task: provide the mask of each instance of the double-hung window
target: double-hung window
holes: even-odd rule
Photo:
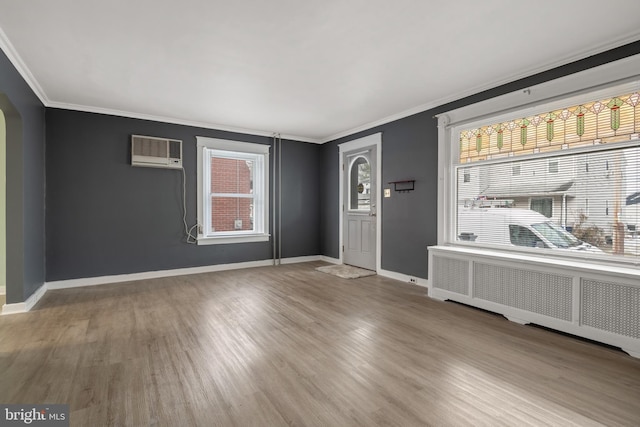
[[[268,229],[269,171],[269,145],[258,144],[202,137],[197,137],[198,159],[198,244],[232,243],[266,241],[269,239]]]
[[[485,105],[470,106],[441,115],[439,119],[441,156],[439,170],[443,183],[440,189],[439,244],[458,246],[477,249],[516,251],[548,257],[570,257],[636,264],[640,263],[640,237],[636,231],[640,219],[640,77],[636,76],[616,84],[601,83],[595,88],[561,98],[549,88],[540,90],[551,91],[548,100],[532,99],[529,107],[526,103],[533,90],[485,101]],[[495,115],[487,114],[489,108],[497,105]],[[564,89],[562,81],[548,86]],[[507,108],[510,102],[522,105],[518,108]],[[478,179],[465,179],[470,174]]]

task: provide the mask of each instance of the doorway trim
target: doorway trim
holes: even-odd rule
[[[346,201],[344,200],[345,174],[343,164],[344,154],[351,151],[369,147],[375,147],[376,157],[376,180],[377,184],[376,199],[375,203],[377,208],[376,223],[376,272],[381,272],[381,228],[383,211],[381,202],[382,198],[381,195],[383,186],[381,182],[382,172],[382,155],[381,151],[382,137],[382,133],[376,133],[364,137],[340,144],[338,144],[339,152],[339,219],[339,260],[342,265],[343,261],[344,231],[343,211]]]
[[[6,121],[4,113],[0,105],[0,293],[6,300],[6,251],[7,247],[6,242],[6,232],[7,228],[6,224],[6,186],[6,131]]]

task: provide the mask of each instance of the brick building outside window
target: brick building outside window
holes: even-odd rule
[[[214,157],[211,160],[211,189],[213,194],[226,194],[230,196],[212,196],[211,203],[211,226],[213,231],[253,230],[253,198],[235,197],[230,195],[253,195],[253,161]]]
[[[265,241],[269,240],[268,228],[269,172],[269,145],[232,141],[197,136],[198,174],[198,244],[215,244]]]

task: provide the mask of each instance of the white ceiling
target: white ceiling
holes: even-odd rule
[[[0,46],[47,106],[108,113],[268,135],[276,132],[305,141],[322,142],[420,111],[520,78],[640,39],[640,0],[567,0],[561,1],[467,0],[432,1],[422,0],[266,0],[83,0],[0,0]]]

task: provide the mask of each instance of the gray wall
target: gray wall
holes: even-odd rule
[[[4,53],[0,49],[0,108],[5,114],[7,130],[6,166],[7,180],[6,222],[7,230],[7,303],[23,302],[45,282],[45,212],[44,208],[45,184],[44,176],[45,166],[45,109],[43,105],[10,62]]]
[[[320,247],[324,255],[339,258],[339,218],[338,211],[339,197],[338,144],[382,131],[382,167],[381,188],[389,187],[388,182],[411,178],[416,180],[415,191],[407,193],[392,193],[391,198],[382,199],[382,269],[427,279],[428,271],[426,246],[437,244],[437,123],[433,116],[440,113],[531,86],[629,56],[640,53],[640,42],[636,42],[576,62],[541,73],[405,118],[324,144],[320,154],[320,161],[323,174],[320,191],[321,219],[320,223],[321,235]]]
[[[235,245],[193,246],[183,243],[180,202],[181,178],[178,171],[135,168],[129,166],[129,135],[135,133],[182,139],[185,143],[185,163],[188,183],[189,223],[195,223],[195,136],[199,135],[270,144],[269,138],[110,116],[53,109],[46,109],[46,271],[45,266],[45,108],[4,55],[0,51],[0,100],[7,119],[23,126],[7,130],[7,303],[22,302],[46,280],[57,280],[268,259],[273,255],[271,242]],[[416,191],[408,193],[393,193],[391,199],[383,199],[382,269],[427,278],[426,246],[436,244],[437,130],[433,115],[632,55],[640,53],[640,41],[583,60],[498,87],[452,103],[319,146],[283,140],[283,216],[282,257],[292,257],[320,254],[337,258],[339,237],[338,196],[338,144],[377,132],[383,132],[381,183],[410,177],[416,179]]]
[[[319,255],[320,251],[319,219],[320,213],[318,190],[320,179],[320,171],[318,157],[320,150],[320,145],[282,140],[282,147],[282,218],[281,249],[283,258]]]
[[[182,217],[182,176],[181,171],[130,166],[130,134],[138,134],[183,140],[183,161],[187,178],[187,221],[190,225],[196,223],[196,136],[205,136],[271,145],[270,138],[113,116],[47,108],[47,156],[46,227],[47,281],[101,276],[272,259],[272,242],[196,246],[184,243]],[[282,246],[283,256],[290,257],[318,254],[317,194],[318,178],[316,156],[318,146],[298,142],[282,141],[283,214],[282,221],[283,228],[296,227],[296,233],[283,233]]]
[[[382,132],[382,175],[379,181],[379,189],[391,188],[391,198],[382,198],[381,214],[382,218],[382,246],[381,267],[385,270],[426,278],[426,242],[436,242],[436,232],[435,221],[437,213],[437,130],[435,121],[428,112],[418,114],[322,145],[321,162],[324,173],[321,188],[321,246],[324,255],[339,259],[339,158],[338,145],[373,133]],[[408,192],[395,192],[389,182],[415,178],[415,190]],[[432,143],[428,137],[436,132]]]

